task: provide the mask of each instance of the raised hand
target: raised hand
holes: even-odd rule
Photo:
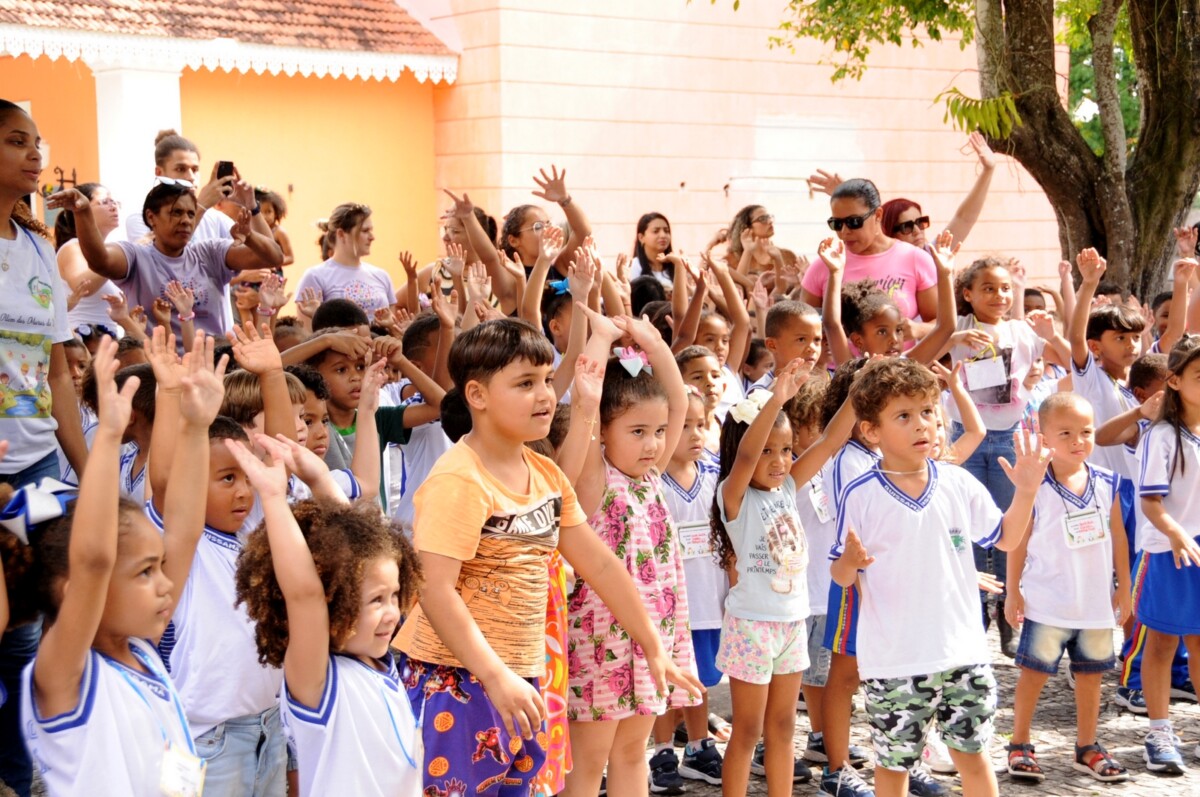
[[[301,292],[297,302],[297,309],[300,314],[310,319],[319,307],[323,300],[323,294],[319,289],[311,288],[306,288]]]
[[[252,486],[262,500],[286,498],[288,491],[288,475],[283,458],[273,456],[269,448],[267,461],[259,460],[244,442],[227,439],[223,443],[244,471]],[[270,439],[265,436],[255,434],[256,438]]]
[[[492,320],[499,320],[507,317],[498,309],[487,302],[482,300],[475,300],[472,305],[474,311],[479,322],[482,323]]]
[[[606,339],[610,344],[620,339],[625,333],[625,329],[617,325],[615,320],[590,309],[584,301],[576,301],[576,311],[582,311],[587,315],[592,335]]]
[[[478,261],[469,265],[466,270],[466,285],[468,302],[474,302],[478,301],[486,303],[491,295],[491,280],[483,263]]]
[[[1054,325],[1053,317],[1047,311],[1041,310],[1036,310],[1029,313],[1026,317],[1026,321],[1038,337],[1044,340],[1052,340],[1057,335]]]
[[[846,261],[845,248],[844,242],[828,237],[820,242],[818,249],[818,255],[831,273],[844,270]]]
[[[649,320],[648,316],[643,315],[639,318],[624,316],[615,320],[618,326],[624,326],[626,334],[630,336],[635,344],[644,352],[649,353],[655,346],[666,346],[661,333]]]
[[[809,187],[810,195],[815,191],[819,191],[826,194],[831,195],[837,187],[844,181],[836,172],[832,173],[817,168],[815,173],[811,175],[806,179]]]
[[[739,237],[742,247],[744,253],[756,254],[760,240],[755,236],[751,227],[748,226],[742,229]]]
[[[190,424],[207,429],[218,415],[224,396],[224,376],[228,362],[228,355],[224,355],[215,363],[215,338],[206,335],[202,332],[197,332],[193,349],[184,355],[183,367],[186,372],[182,379],[182,390],[180,400],[180,412],[183,419]]]
[[[166,284],[164,291],[165,296],[172,304],[180,316],[186,316],[193,311],[194,303],[194,292],[192,288],[183,286],[180,282],[173,280]]]
[[[751,298],[755,307],[758,312],[766,312],[770,305],[770,296],[764,282],[764,277],[766,272],[758,276],[752,289],[751,294]]]
[[[465,263],[467,254],[465,248],[456,242],[450,242],[446,248],[446,256],[442,262],[444,267],[450,274],[452,278],[461,278],[465,267]]]
[[[171,322],[171,316],[172,306],[170,302],[164,298],[158,297],[153,300],[151,307],[151,314],[157,327],[169,327]]]
[[[862,570],[874,563],[875,557],[869,555],[856,531],[852,528],[848,530],[841,558],[845,559],[858,570]]]
[[[606,364],[581,354],[577,359],[572,391],[572,400],[579,402],[583,405],[598,405],[601,399],[604,376],[606,369]]]
[[[598,267],[596,262],[589,250],[581,248],[577,250],[577,257],[569,264],[567,277],[568,283],[568,289],[572,297],[586,299],[591,290],[597,275]]]
[[[1093,248],[1086,248],[1079,252],[1076,259],[1076,264],[1081,273],[1083,280],[1098,283],[1106,269],[1106,260]]]
[[[402,266],[408,280],[412,280],[416,278],[417,272],[417,263],[411,252],[404,251],[399,254],[398,259]]]
[[[1145,420],[1156,421],[1160,417],[1165,394],[1163,390],[1159,390],[1144,401],[1140,406],[1140,413]]]
[[[784,404],[795,396],[810,375],[811,365],[798,358],[786,364],[783,368],[778,370],[775,382],[771,389],[774,396],[779,397]]]
[[[286,278],[271,272],[262,283],[259,290],[259,301],[261,305],[273,310],[277,310],[287,304],[292,298],[292,293],[286,291]]]
[[[1197,271],[1198,263],[1197,259],[1193,257],[1177,259],[1173,265],[1173,279],[1176,281],[1188,282],[1193,278]]]
[[[1057,267],[1057,272],[1060,278],[1060,282],[1066,280],[1070,280],[1072,272],[1072,264],[1066,260],[1060,260]]]
[[[260,376],[269,372],[283,369],[282,359],[279,350],[274,342],[268,325],[264,324],[260,332],[253,324],[248,324],[244,327],[236,324],[226,335],[233,346],[233,353],[236,360],[243,369]]]
[[[947,229],[937,236],[931,253],[936,265],[943,274],[953,275],[955,266],[955,257],[961,246],[961,242],[955,242],[952,233]]]
[[[140,328],[146,327],[147,323],[147,315],[142,305],[137,305],[129,310],[129,317],[132,322]]]
[[[1016,465],[1011,464],[1005,457],[998,458],[1000,465],[1017,490],[1022,490],[1035,493],[1045,476],[1046,471],[1054,452],[1045,446],[1042,436],[1026,428],[1021,428],[1013,434]]]
[[[929,366],[946,388],[953,391],[962,388],[961,375],[964,361],[960,361],[955,363],[952,369],[948,369],[940,363],[935,361]]]
[[[130,319],[130,315],[129,310],[124,292],[118,291],[118,294],[108,294],[102,295],[102,299],[108,304],[108,314],[111,320],[119,324]]]
[[[259,306],[260,302],[259,291],[245,284],[241,284],[233,287],[233,295],[236,309],[252,312]]]
[[[996,162],[994,153],[981,133],[975,131],[970,134],[967,141],[967,145],[976,155],[982,167],[987,170],[994,168]]]
[[[90,203],[87,197],[76,188],[70,188],[52,194],[46,198],[45,203],[47,209],[60,209],[72,213],[90,211]]]
[[[177,354],[175,334],[171,333],[169,325],[155,327],[146,346],[146,356],[152,367],[158,391],[178,391],[182,385],[182,379],[188,372]]]
[[[127,378],[119,392],[116,386],[115,377],[120,365],[116,358],[117,342],[111,337],[103,336],[92,361],[97,388],[98,408],[97,417],[99,428],[119,438],[123,436],[128,426],[132,411],[132,400],[141,380],[135,376]]]
[[[459,197],[444,188],[443,192],[453,201],[454,205],[447,215],[464,220],[473,215],[474,207],[469,197],[465,192]]]
[[[617,255],[615,263],[615,271],[617,282],[627,287],[630,283],[631,265],[631,260],[629,255],[623,252]]]
[[[353,332],[332,332],[324,334],[321,339],[328,341],[330,350],[350,358],[355,361],[362,361],[372,349],[371,341]]]
[[[541,231],[539,257],[548,263],[554,263],[557,259],[565,245],[564,234],[561,228],[555,225],[548,225]]]
[[[458,298],[456,290],[452,290],[449,301],[439,288],[432,286],[429,294],[430,300],[430,307],[437,316],[442,327],[454,327],[457,321],[458,313]]]
[[[957,345],[962,345],[967,347],[976,352],[981,351],[995,344],[990,334],[981,329],[970,329],[960,331],[953,334],[950,342],[952,346]]]
[[[551,164],[551,175],[547,175],[543,168],[539,170],[540,180],[538,175],[533,175],[533,180],[541,190],[531,192],[533,196],[561,205],[571,198],[565,186],[566,168],[561,173]]]
[[[1198,231],[1196,226],[1188,227],[1174,228],[1173,232],[1177,243],[1177,253],[1180,258],[1189,258],[1194,257],[1198,254],[1197,249]]]

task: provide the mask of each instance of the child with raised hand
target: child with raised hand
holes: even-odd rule
[[[873,280],[865,280],[842,287],[842,274],[845,268],[845,243],[828,237],[819,244],[818,254],[828,271],[823,309],[824,331],[836,365],[852,359],[851,344],[863,355],[907,356],[917,362],[928,363],[940,355],[955,329],[954,282],[954,258],[961,244],[954,243],[952,234],[945,230],[929,250],[937,267],[937,291],[938,311],[934,327],[918,342],[905,352],[905,334],[909,324],[889,294],[877,287]]]
[[[556,404],[552,386],[553,348],[543,334],[521,321],[501,319],[483,323],[456,338],[450,353],[450,371],[456,386],[443,401],[443,419],[469,417],[469,429],[435,467],[415,496],[414,541],[425,577],[419,604],[408,616],[396,641],[405,655],[399,667],[422,726],[425,755],[425,790],[493,795],[521,792],[539,773],[547,745],[540,685],[546,666],[547,559],[555,547],[599,595],[642,650],[652,679],[663,692],[668,680],[699,692],[699,685],[671,662],[625,568],[586,523],[572,486],[553,462],[532,452],[523,443],[547,437]],[[596,793],[602,760],[590,791]],[[576,773],[582,762],[576,746]]]
[[[1016,487],[1010,507],[1003,514],[980,484],[961,469],[929,460],[936,432],[937,380],[928,369],[910,360],[891,358],[867,364],[850,394],[862,435],[882,452],[878,466],[849,483],[841,496],[831,577],[845,587],[857,582],[862,599],[856,649],[876,754],[875,791],[879,797],[901,797],[908,792],[909,770],[920,761],[925,733],[936,721],[960,773],[966,795],[998,795],[997,784],[986,752],[996,703],[996,689],[985,633],[979,621],[981,606],[970,542],[1014,548],[1025,535],[1051,452],[1029,430],[1015,434],[1016,465],[999,460]]]
[[[783,408],[809,376],[812,364],[794,359],[779,370],[771,392],[760,391],[732,407],[722,427],[719,478],[712,511],[712,542],[720,564],[731,573],[732,586],[725,603],[725,613],[716,665],[730,677],[734,729],[726,751],[722,783],[724,795],[745,795],[756,743],[761,736],[765,744],[764,764],[769,795],[791,794],[795,767],[792,750],[796,706],[803,671],[809,666],[805,619],[809,612],[807,586],[808,544],[795,509],[796,485],[813,479],[849,433],[854,413],[847,407],[840,410],[813,445],[793,459],[791,426]]]
[[[1185,765],[1168,716],[1172,662],[1181,636],[1186,647],[1192,683],[1200,683],[1200,534],[1200,494],[1193,488],[1200,469],[1200,336],[1186,334],[1167,355],[1169,375],[1165,386],[1161,418],[1143,435],[1139,491],[1142,511],[1139,517],[1138,546],[1143,553],[1139,574],[1143,578],[1137,605],[1137,620],[1148,629],[1140,669],[1150,725],[1145,741],[1144,759],[1150,772],[1181,775]]]
[[[288,471],[308,473],[310,482],[331,481],[328,469],[314,453],[288,439],[255,435],[256,443],[267,451],[267,461],[261,461],[243,444],[228,440],[224,443],[245,471],[263,503],[265,524],[250,535],[238,564],[237,597],[255,623],[259,659],[265,664],[283,668],[284,678],[279,700],[283,721],[296,745],[301,795],[326,795],[340,790],[349,794],[416,795],[421,791],[422,766],[416,722],[389,646],[403,613],[411,607],[421,580],[415,554],[397,524],[386,519],[369,502],[319,501],[289,502]]]
[[[634,580],[643,609],[652,618],[662,648],[680,670],[694,672],[693,652],[687,624],[687,597],[675,528],[665,504],[660,472],[671,459],[683,425],[688,395],[669,347],[649,321],[620,317],[610,319],[586,309],[593,333],[584,351],[589,359],[607,363],[599,402],[572,408],[572,426],[599,424],[581,459],[564,461],[563,472],[574,481],[582,511]],[[652,677],[651,662],[638,651],[638,643],[584,574],[579,574],[568,600],[569,719],[575,769],[567,778],[567,794],[594,793],[605,763],[609,766],[609,788],[615,793],[645,793],[648,778],[643,750],[656,716],[671,708],[682,708],[700,702],[681,690],[660,692]],[[612,347],[624,338],[638,347]]]
[[[1070,655],[1077,712],[1077,734],[1073,767],[1105,783],[1128,780],[1128,772],[1097,742],[1102,673],[1115,667],[1113,642],[1114,609],[1119,622],[1130,614],[1129,558],[1118,487],[1119,475],[1086,463],[1093,447],[1094,418],[1088,401],[1073,393],[1056,393],[1046,399],[1039,409],[1040,430],[1054,458],[1038,491],[1030,531],[1008,557],[1006,612],[1013,627],[1023,624],[1016,663],[1020,670],[1014,702],[1014,729],[1008,750],[1008,771],[1014,781],[1040,782],[1045,778],[1029,734],[1039,695],[1051,675],[1056,674],[1063,653]]]
[[[204,765],[196,755],[182,705],[154,646],[171,619],[174,589],[166,555],[175,553],[135,504],[118,499],[117,470],[111,467],[86,469],[77,501],[64,516],[29,531],[37,583],[24,585],[23,594],[39,594],[47,625],[34,662],[24,671],[21,708],[28,746],[51,795],[199,794],[205,777]],[[95,357],[99,423],[92,450],[97,462],[115,461],[121,435],[129,419],[137,378],[130,378],[118,394],[114,381],[116,341],[103,339]],[[174,463],[177,469],[206,465],[203,419],[220,404],[220,380],[199,367],[185,379],[182,403],[184,421]],[[165,495],[165,522],[174,530],[198,526],[203,510],[201,495],[180,478]]]

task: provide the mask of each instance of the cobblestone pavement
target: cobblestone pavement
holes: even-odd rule
[[[1066,661],[1060,667],[1060,673],[1046,685],[1035,716],[1033,738],[1046,779],[1041,785],[1017,785],[1010,780],[1005,767],[1006,757],[1003,747],[1012,731],[1012,702],[1018,671],[1011,660],[1000,655],[995,631],[991,635],[994,666],[1000,689],[996,734],[990,748],[1002,796],[1115,795],[1121,797],[1200,797],[1200,760],[1195,754],[1200,743],[1200,705],[1178,701],[1171,704],[1171,716],[1176,732],[1184,742],[1184,759],[1190,771],[1180,777],[1160,777],[1146,771],[1142,758],[1142,741],[1147,725],[1146,719],[1123,710],[1112,701],[1117,684],[1115,671],[1104,678],[1099,733],[1100,742],[1131,772],[1131,779],[1123,784],[1104,784],[1072,769],[1075,734],[1075,713],[1073,693],[1066,680]],[[860,695],[857,699],[852,735],[854,743],[870,747],[868,729]],[[728,685],[724,683],[710,690],[711,709],[728,718],[730,714]],[[687,780],[687,797],[720,797],[720,787]],[[808,732],[807,716],[802,712],[797,715],[795,746],[798,757],[804,748]],[[752,777],[748,795],[767,795],[765,780]],[[816,782],[795,786],[795,795],[817,795]],[[959,795],[962,789],[956,776],[935,776]],[[871,778],[869,767],[863,773],[869,782]]]

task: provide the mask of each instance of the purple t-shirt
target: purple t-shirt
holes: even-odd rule
[[[843,285],[866,279],[872,279],[878,288],[889,295],[906,318],[913,319],[919,317],[917,298],[918,292],[937,286],[936,267],[931,256],[923,250],[897,239],[888,250],[879,254],[863,256],[846,251],[846,266],[843,275]],[[802,281],[802,289],[819,297],[824,297],[828,276],[828,268],[819,257],[813,260]]]
[[[370,317],[375,310],[396,304],[395,292],[389,275],[381,268],[365,263],[356,267],[344,265],[331,259],[319,265],[306,270],[296,288],[296,296],[301,295],[306,288],[314,288],[321,291],[323,301],[334,299],[346,299],[360,306]]]
[[[194,241],[188,244],[180,257],[169,257],[160,251],[151,243],[118,242],[127,259],[129,267],[125,277],[113,281],[115,285],[125,291],[128,306],[142,305],[149,317],[151,306],[156,298],[165,296],[165,285],[174,279],[194,292],[195,328],[222,338],[227,330],[227,315],[224,289],[236,272],[228,268],[225,263],[228,251],[235,241],[230,238],[216,240]],[[181,334],[177,313],[172,313],[172,328],[177,337]]]

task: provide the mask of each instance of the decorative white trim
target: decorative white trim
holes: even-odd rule
[[[179,73],[184,68],[217,70],[324,77],[328,76],[397,81],[405,70],[410,70],[419,82],[430,81],[452,83],[456,79],[458,62],[457,55],[437,55],[329,50],[250,44],[231,39],[194,39],[103,33],[66,29],[0,24],[0,55],[65,58],[71,61],[82,60],[94,71],[128,68]]]

